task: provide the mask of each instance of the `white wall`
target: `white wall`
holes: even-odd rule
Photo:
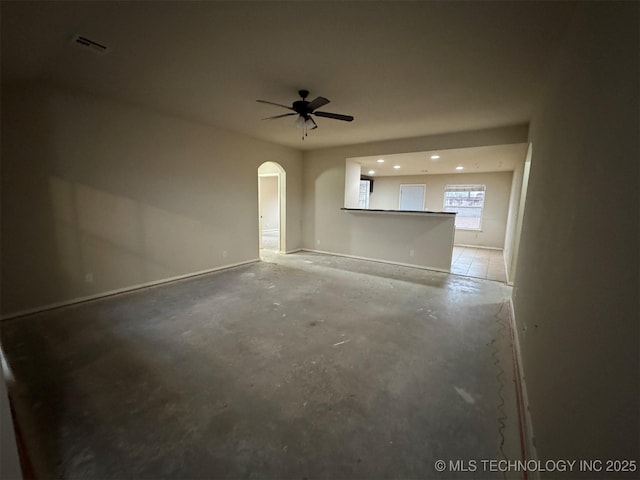
[[[462,184],[475,184],[486,185],[485,206],[483,212],[482,231],[455,230],[455,244],[473,245],[498,248],[503,248],[509,203],[512,172],[495,172],[491,173],[472,173],[400,176],[375,177],[374,188],[370,196],[370,209],[398,209],[399,203],[399,192],[401,184],[426,184],[426,192],[424,209],[431,211],[443,211],[445,185]]]
[[[504,251],[503,253],[508,281],[512,282],[513,277],[510,276],[514,245],[516,228],[519,215],[520,200],[522,189],[524,166],[524,162],[516,167],[512,176],[512,180],[507,221],[504,242]]]
[[[532,149],[532,145],[529,144],[526,155],[524,165],[519,166],[515,172],[513,177],[509,215],[505,237],[505,241],[504,258],[508,283],[512,285],[515,278],[521,235],[523,220],[526,207],[526,198],[531,167]]]
[[[361,166],[356,161],[346,160],[345,173],[344,200],[344,204],[345,208],[359,208],[359,195],[361,175]]]
[[[583,2],[576,9],[577,15],[566,36],[564,45],[550,73],[546,93],[537,107],[530,129],[533,153],[514,290],[515,317],[518,325],[537,449],[540,459],[638,459],[640,448],[640,393],[639,230],[639,128],[638,21],[638,2]],[[597,478],[637,478],[637,473],[624,474],[601,472]]]
[[[2,85],[2,313],[7,314],[258,258],[258,166],[265,161],[277,161],[287,171],[287,249],[301,247],[301,153],[296,151],[218,129],[99,98],[33,85]]]
[[[304,248],[343,254],[360,255],[354,252],[354,238],[358,238],[360,243],[359,248],[367,248],[367,241],[375,241],[382,249],[385,244],[392,248],[396,239],[384,237],[395,233],[381,227],[377,217],[370,217],[364,222],[377,222],[363,227],[362,215],[374,214],[354,214],[341,211],[345,197],[345,183],[346,159],[361,156],[397,153],[515,143],[526,142],[527,126],[520,126],[498,129],[371,143],[304,152],[304,181],[303,242]],[[400,252],[377,252],[381,255],[394,255],[394,261],[400,263],[415,264],[415,258],[410,256],[409,249],[402,248]],[[407,229],[406,236],[402,241],[405,245],[417,239],[408,238],[414,234],[411,229]],[[362,228],[375,233],[375,238],[362,235]],[[450,265],[450,258],[444,259],[438,261],[448,269]],[[379,255],[369,250],[369,256],[374,258]]]

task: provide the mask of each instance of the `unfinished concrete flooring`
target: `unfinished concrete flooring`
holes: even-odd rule
[[[434,460],[521,459],[506,307],[511,289],[501,283],[331,256],[302,253],[287,256],[270,254],[260,263],[2,323],[2,342],[17,382],[9,389],[36,475],[41,478],[268,478],[272,479],[503,478],[500,472],[453,473],[435,471]]]

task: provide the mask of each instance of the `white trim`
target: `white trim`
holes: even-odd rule
[[[284,252],[283,253],[287,254],[291,254],[299,252],[303,250],[302,248],[298,248],[296,249],[295,249]]]
[[[258,204],[257,203],[258,213],[258,234],[259,246],[258,244],[259,249],[263,249],[262,230],[262,213],[261,190],[261,176],[258,172],[257,185],[257,190],[258,194],[257,198]]]
[[[481,249],[494,250],[498,250],[502,251],[505,249],[497,247],[481,246],[476,245],[464,244],[454,243],[454,246]]]
[[[394,265],[416,268],[424,270],[429,270],[436,271],[444,273],[450,273],[450,270],[442,269],[435,267],[404,263],[381,259],[351,255],[347,254],[343,254],[332,252],[303,248],[300,250],[315,253],[336,256],[369,261]]]
[[[87,296],[65,301],[48,304],[43,306],[2,315],[0,321],[8,320],[14,318],[33,314],[86,302],[133,291],[157,286],[211,273],[253,263],[259,262],[260,258],[245,261],[204,270],[167,278],[160,280],[144,283]]]
[[[262,231],[263,235],[265,233],[272,233],[279,232],[279,228],[273,228],[269,229],[263,229]]]
[[[504,253],[504,249],[503,251],[503,260],[505,271],[505,276],[507,285],[513,286],[513,281],[510,281],[509,270],[507,267],[507,264],[506,259]]]
[[[532,421],[530,411],[530,405],[526,385],[517,326],[515,319],[515,312],[512,297],[509,297],[510,323],[513,339],[513,343],[514,353],[517,365],[517,374],[519,379],[522,403],[521,404],[521,410],[524,416],[524,424],[525,449],[526,459],[537,461],[538,458]],[[529,479],[534,480],[539,480],[539,471],[529,472]]]
[[[287,195],[286,184],[286,170],[280,163],[270,160],[261,163],[258,169],[258,197],[259,243],[259,247],[263,249],[262,240],[262,223],[260,217],[261,210],[260,203],[260,177],[277,177],[278,190],[277,194],[278,214],[279,223],[278,228],[279,232],[277,253],[283,252],[286,248],[287,209],[286,204]],[[270,163],[276,167],[277,172],[273,173],[259,173],[260,166]]]

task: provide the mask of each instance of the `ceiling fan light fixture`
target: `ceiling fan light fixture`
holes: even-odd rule
[[[320,111],[315,110],[331,102],[324,97],[318,97],[311,101],[305,100],[310,93],[306,90],[299,90],[299,94],[302,99],[293,102],[291,107],[279,103],[262,100],[257,100],[257,102],[267,104],[284,108],[292,112],[265,118],[265,120],[270,120],[292,115],[298,115],[294,123],[297,128],[303,129],[302,140],[307,136],[307,131],[316,129],[318,126],[312,116],[322,117],[349,122],[354,120],[353,116]]]

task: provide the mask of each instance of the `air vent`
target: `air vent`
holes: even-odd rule
[[[109,52],[109,48],[104,45],[89,39],[81,35],[78,34],[73,37],[72,41],[75,45],[79,47],[97,54],[103,55]]]

